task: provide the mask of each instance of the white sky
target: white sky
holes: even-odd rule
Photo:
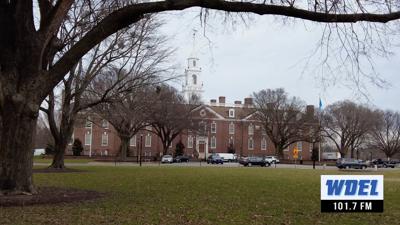
[[[224,25],[220,18],[216,19],[209,18],[211,24],[206,27],[206,38],[204,34],[198,16],[198,9],[191,9],[183,12],[169,13],[162,15],[168,21],[163,30],[171,39],[171,45],[177,49],[174,60],[178,65],[178,72],[183,74],[187,58],[192,50],[192,37],[193,29],[199,30],[197,37],[198,55],[202,69],[202,79],[204,83],[204,91],[203,101],[207,102],[212,98],[216,99],[220,96],[226,96],[228,104],[236,100],[242,100],[253,93],[262,89],[283,87],[291,95],[298,96],[309,104],[318,105],[318,99],[320,94],[324,105],[340,100],[349,99],[363,103],[367,102],[367,98],[360,98],[360,93],[356,92],[351,88],[338,85],[326,88],[322,87],[320,68],[315,63],[306,68],[306,59],[315,49],[321,36],[322,26],[318,26],[308,22],[298,21],[294,23],[285,24],[279,19],[269,16],[254,16],[248,27],[240,23],[233,30],[231,25]],[[395,54],[390,60],[380,58],[376,58],[376,69],[392,86],[388,89],[382,89],[372,86],[368,86],[369,104],[385,109],[400,110],[400,105],[397,98],[400,94],[400,77],[396,76],[400,68],[399,55]],[[317,55],[313,57],[314,62],[318,59]],[[175,85],[181,90],[180,85]]]

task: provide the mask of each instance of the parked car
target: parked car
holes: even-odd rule
[[[376,165],[379,169],[381,167],[388,168],[395,168],[397,164],[397,162],[393,160],[389,161],[384,160],[380,159],[374,159],[376,160],[372,160],[371,165],[374,166]]]
[[[238,159],[237,158],[236,154],[230,153],[215,153],[218,155],[222,158],[224,162],[234,162]]]
[[[182,156],[176,156],[173,160],[173,162],[179,163],[184,162],[189,162],[189,158],[190,157],[186,156],[180,155]]]
[[[249,167],[254,165],[258,165],[263,167],[268,166],[272,165],[261,157],[245,157],[240,159],[239,163],[245,166],[249,166]]]
[[[173,163],[173,157],[170,155],[164,155],[163,157],[162,155],[161,162],[162,163]]]
[[[264,157],[264,160],[269,163],[272,164],[276,164],[280,163],[280,161],[277,157],[273,156],[268,156]]]
[[[207,164],[223,164],[223,161],[222,157],[218,156],[220,155],[212,154],[214,155],[210,155],[207,159]]]
[[[336,165],[339,169],[348,169],[352,168],[357,169],[366,169],[368,166],[369,165],[365,162],[364,161],[355,159],[342,158],[337,160]]]

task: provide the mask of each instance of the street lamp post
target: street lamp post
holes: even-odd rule
[[[91,123],[90,130],[90,138],[89,153],[89,157],[92,157],[92,146],[93,132],[93,123]]]
[[[143,141],[143,134],[141,134],[140,137],[140,141],[139,156],[139,164],[141,168],[142,165],[142,155]]]

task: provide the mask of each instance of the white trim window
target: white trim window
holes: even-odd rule
[[[234,145],[234,138],[232,136],[228,139],[230,140],[228,141],[230,145]]]
[[[214,136],[211,137],[211,142],[210,147],[213,149],[217,148],[216,147],[216,137]]]
[[[302,151],[302,142],[297,142],[297,147],[298,151]]]
[[[235,116],[235,109],[229,109],[229,118],[234,118]]]
[[[252,124],[251,123],[248,127],[248,135],[253,135],[254,133],[254,125]]]
[[[234,134],[235,132],[235,125],[232,121],[229,125],[229,134]]]
[[[217,129],[217,125],[215,121],[214,120],[211,124],[211,133],[216,133]]]
[[[151,135],[149,134],[147,134],[145,138],[145,147],[151,147]]]
[[[86,119],[85,123],[85,127],[87,128],[91,128],[92,127],[92,123],[91,118],[89,115]]]
[[[267,141],[265,137],[264,136],[261,140],[261,150],[267,150]]]
[[[108,133],[107,132],[103,132],[102,135],[101,142],[101,146],[108,146]]]
[[[248,148],[249,150],[253,150],[254,148],[254,141],[252,137],[249,137],[248,142]]]
[[[68,145],[73,145],[74,139],[74,133],[73,131],[69,141]]]
[[[188,138],[188,146],[186,147],[190,148],[193,148],[193,136],[189,135]]]
[[[136,147],[136,135],[135,135],[131,137],[130,142],[130,146],[135,147]]]
[[[261,126],[261,131],[262,135],[265,135],[263,136],[267,135],[267,134],[266,130],[264,126]]]
[[[309,149],[310,153],[312,153],[313,147],[313,143],[308,143],[309,145]]]
[[[108,129],[109,128],[109,124],[107,120],[103,119],[102,122],[102,128]]]
[[[87,132],[86,130],[85,137],[85,145],[91,145],[91,138],[92,138],[90,130],[88,130]]]

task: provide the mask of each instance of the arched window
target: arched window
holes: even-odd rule
[[[196,75],[192,75],[193,83],[195,86],[197,83],[197,76]]]

